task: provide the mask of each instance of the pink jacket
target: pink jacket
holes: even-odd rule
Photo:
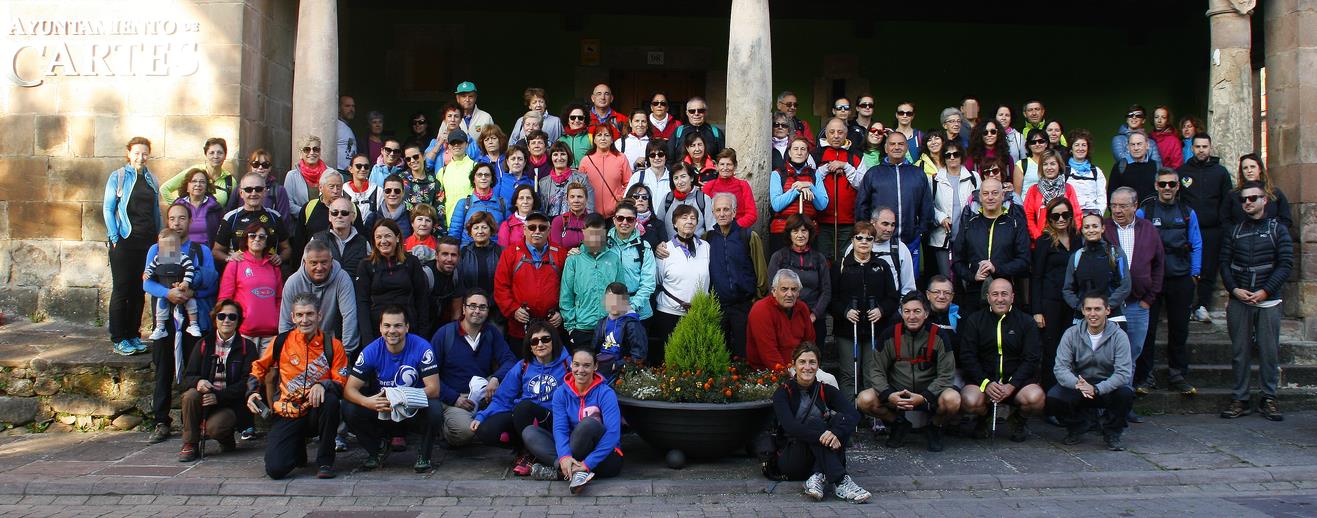
[[[717,193],[727,192],[736,196],[737,204],[736,223],[743,228],[751,228],[757,220],[757,212],[752,190],[748,182],[738,178],[733,177],[728,179],[718,178],[704,183],[700,188],[712,199]]]
[[[268,337],[277,335],[280,313],[280,304],[282,293],[282,280],[280,268],[271,263],[269,255],[257,261],[247,255],[242,261],[229,263],[224,270],[217,300],[234,299],[243,309],[243,321],[239,330],[240,334],[247,336]]]
[[[611,218],[616,208],[617,203],[623,199],[631,176],[631,168],[625,156],[618,152],[602,153],[594,152],[580,159],[579,170],[587,176],[594,194],[595,207],[593,212],[599,213],[606,218]]]
[[[1184,163],[1183,152],[1183,143],[1178,133],[1172,130],[1166,130],[1164,131],[1154,131],[1150,133],[1151,138],[1156,144],[1162,160],[1162,165],[1167,168],[1174,170],[1179,168]]]
[[[496,242],[505,249],[512,248],[524,242],[524,229],[525,221],[513,213],[508,216],[500,225],[496,238]]]

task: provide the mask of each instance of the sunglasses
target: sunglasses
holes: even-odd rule
[[[950,151],[942,154],[943,159],[957,159],[962,157],[962,154],[958,151]]]
[[[1157,181],[1157,188],[1171,188],[1175,187],[1178,182],[1172,181]]]
[[[883,128],[870,128],[869,131],[870,134],[885,134],[887,130]]]
[[[1240,195],[1239,200],[1243,203],[1256,203],[1265,196],[1259,195]]]
[[[248,164],[253,168],[270,168],[272,164],[270,161],[252,161]]]
[[[615,222],[620,223],[632,223],[636,220],[636,216],[629,216],[615,215],[613,218]]]
[[[873,241],[876,239],[874,236],[862,235],[855,235],[852,239],[858,242],[868,242]]]
[[[1047,144],[1047,140],[1031,140],[1030,142],[1029,140],[1029,145],[1043,145]]]
[[[786,107],[790,108],[794,108],[798,106],[798,102],[782,102],[782,104]]]
[[[1137,111],[1127,113],[1127,118],[1136,118],[1141,119],[1145,118],[1145,112]]]
[[[551,336],[542,336],[540,337],[531,337],[528,339],[528,343],[533,345],[536,344],[551,344],[553,340]]]
[[[423,125],[428,123],[429,122],[423,119],[419,119],[417,120],[413,120],[412,123],[414,125]]]
[[[401,194],[404,190],[400,188],[385,188],[384,191],[385,194]]]
[[[248,234],[247,237],[250,240],[267,240],[269,235],[262,234]]]
[[[649,200],[651,199],[650,195],[641,193],[639,193],[632,196],[633,200]]]
[[[350,166],[354,169],[361,170],[366,170],[370,168],[369,164],[363,163],[355,163]]]
[[[413,154],[415,155],[406,156],[405,159],[408,162],[412,162],[420,160],[421,156],[420,154]]]
[[[777,122],[773,123],[773,128],[788,128],[789,126],[787,123],[783,122]]]
[[[987,128],[984,133],[987,135],[992,135],[994,136],[998,134],[998,130],[995,128]]]
[[[247,187],[242,187],[242,191],[246,193],[260,193],[265,191],[266,187],[264,186],[251,186]]]
[[[867,109],[870,108],[874,107],[874,104],[870,102],[862,102],[857,104],[858,107]]]
[[[833,109],[837,111],[848,111],[851,109],[851,105],[847,104],[838,104],[833,106]]]
[[[707,113],[707,108],[695,108],[693,109],[688,109],[687,112],[689,114],[703,114]]]
[[[1073,213],[1068,211],[1063,212],[1051,213],[1052,219],[1056,221],[1066,221],[1073,217]]]
[[[651,101],[651,106],[666,106],[668,105],[667,101],[659,100],[661,101]]]
[[[657,158],[662,158],[666,157],[666,153],[661,151],[657,151],[659,152],[653,152],[648,155],[650,159]]]
[[[346,217],[351,215],[353,213],[349,210],[330,210],[328,214],[332,217]]]
[[[569,121],[583,121],[587,118],[583,115],[571,115],[568,117]]]
[[[541,232],[549,230],[549,225],[543,224],[526,224],[525,227],[528,230],[532,232]]]
[[[237,313],[221,312],[223,313],[217,313],[215,317],[217,321],[238,321],[240,317]]]
[[[912,116],[916,113],[913,111],[897,110],[896,113],[897,116]],[[948,122],[953,122],[953,121],[949,119]],[[958,121],[954,121],[955,122],[960,122]]]
[[[302,152],[306,154],[313,153],[318,153],[321,151],[321,147],[317,146],[311,146],[309,147],[303,147]]]
[[[381,148],[381,152],[389,154],[391,155],[400,152],[400,149],[396,148],[391,148],[386,146]]]

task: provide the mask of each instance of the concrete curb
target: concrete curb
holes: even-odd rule
[[[297,478],[290,480],[229,480],[214,478],[175,479],[144,477],[81,477],[69,479],[34,479],[0,475],[0,495],[179,495],[258,496],[503,497],[540,497],[555,494],[554,483],[528,480],[319,480],[312,478]],[[1264,468],[1241,468],[1156,471],[1085,472],[951,476],[887,476],[857,477],[857,482],[871,491],[884,492],[919,490],[993,490],[1096,487],[1137,487],[1309,481],[1317,480],[1317,466],[1283,466]],[[766,480],[597,480],[591,484],[591,496],[633,496],[713,495],[796,492],[796,483],[779,484]]]

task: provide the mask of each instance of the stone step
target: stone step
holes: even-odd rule
[[[1173,414],[1218,413],[1226,408],[1232,400],[1231,390],[1223,388],[1200,388],[1195,396],[1184,396],[1164,391],[1157,391],[1135,400],[1135,410],[1142,414]],[[1307,388],[1280,388],[1277,395],[1282,412],[1317,409],[1317,389]],[[1255,409],[1259,397],[1255,395],[1252,400]],[[1260,417],[1248,416],[1255,419]]]
[[[1200,389],[1207,388],[1233,388],[1234,378],[1233,368],[1228,364],[1191,364],[1187,380]],[[1317,365],[1305,365],[1283,364],[1281,370],[1279,386],[1286,387],[1308,387],[1317,388]],[[1154,374],[1158,387],[1165,389],[1168,385],[1168,373],[1166,365],[1157,365],[1154,370]],[[1258,367],[1255,362],[1251,369],[1251,379],[1255,387],[1258,382]]]
[[[1221,337],[1212,337],[1195,340],[1191,339],[1188,343],[1191,364],[1229,364],[1233,358],[1233,346],[1227,338]],[[1278,361],[1282,364],[1307,365],[1317,365],[1317,342],[1309,341],[1288,341],[1282,340],[1278,349]],[[1157,355],[1164,355],[1165,342],[1158,342]]]

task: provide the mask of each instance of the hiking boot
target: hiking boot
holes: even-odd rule
[[[1082,430],[1068,430],[1066,436],[1062,440],[1062,444],[1067,445],[1075,445],[1081,443],[1085,432]]]
[[[572,476],[569,485],[569,490],[572,495],[577,495],[581,493],[588,482],[593,479],[595,475],[593,472],[585,471],[576,471]]]
[[[1198,306],[1193,312],[1191,316],[1191,320],[1203,323],[1211,324],[1212,320],[1209,311],[1203,306]]]
[[[1169,387],[1171,391],[1180,393],[1181,395],[1188,396],[1196,395],[1198,391],[1196,387],[1182,379],[1180,380],[1170,382]]]
[[[1016,410],[1008,415],[1007,419],[1007,423],[1009,431],[1009,440],[1012,442],[1024,442],[1027,438],[1026,419],[1020,411]]]
[[[871,493],[856,484],[849,475],[845,475],[841,481],[836,486],[834,493],[836,497],[845,501],[858,504],[866,502],[871,497]]]
[[[901,447],[904,443],[906,435],[910,431],[911,425],[904,417],[899,417],[888,427],[889,435],[885,445],[890,448],[896,448]]]
[[[154,444],[163,442],[169,438],[171,434],[170,426],[163,424],[157,424],[148,438],[148,443]]]
[[[196,443],[184,443],[178,455],[178,461],[184,463],[196,461],[199,457]]]
[[[930,424],[924,428],[927,442],[927,449],[931,452],[941,452],[944,448],[942,437],[942,426]]]
[[[1108,434],[1104,434],[1104,441],[1109,451],[1124,451],[1121,439],[1121,432],[1115,432]]]
[[[219,444],[221,453],[229,453],[236,450],[236,441],[231,435],[227,437],[216,438],[216,442]]]
[[[1272,421],[1283,421],[1284,417],[1279,408],[1277,399],[1273,397],[1266,397],[1264,396],[1261,401],[1260,410],[1260,414],[1265,418]]]
[[[812,474],[803,484],[804,490],[804,494],[816,501],[820,501],[824,496],[824,492],[826,485],[826,479],[824,474],[820,472]]]
[[[559,470],[554,466],[537,463],[531,465],[530,476],[534,480],[553,481],[557,481],[564,480]]]
[[[533,456],[528,453],[522,453],[515,459],[512,471],[515,476],[526,476],[530,475],[532,465],[534,461]]]
[[[373,454],[368,454],[361,467],[362,471],[369,471],[377,469],[382,465],[383,457],[382,453],[377,452]]]
[[[326,466],[319,466],[316,476],[319,479],[331,479],[336,477],[336,473],[335,469],[331,466],[324,465]]]
[[[1228,408],[1219,413],[1221,418],[1232,419],[1248,415],[1252,412],[1249,406],[1249,401],[1233,400]]]
[[[991,426],[992,416],[976,417],[974,429],[972,433],[975,439],[987,439],[992,435]]]
[[[432,467],[431,459],[419,455],[413,467],[416,473],[424,473],[430,471]]]
[[[111,350],[116,354],[124,356],[130,356],[137,353],[135,346],[128,340],[123,340],[114,343]]]
[[[390,439],[389,447],[392,451],[397,452],[401,452],[407,450],[407,443],[405,437],[394,437]]]

